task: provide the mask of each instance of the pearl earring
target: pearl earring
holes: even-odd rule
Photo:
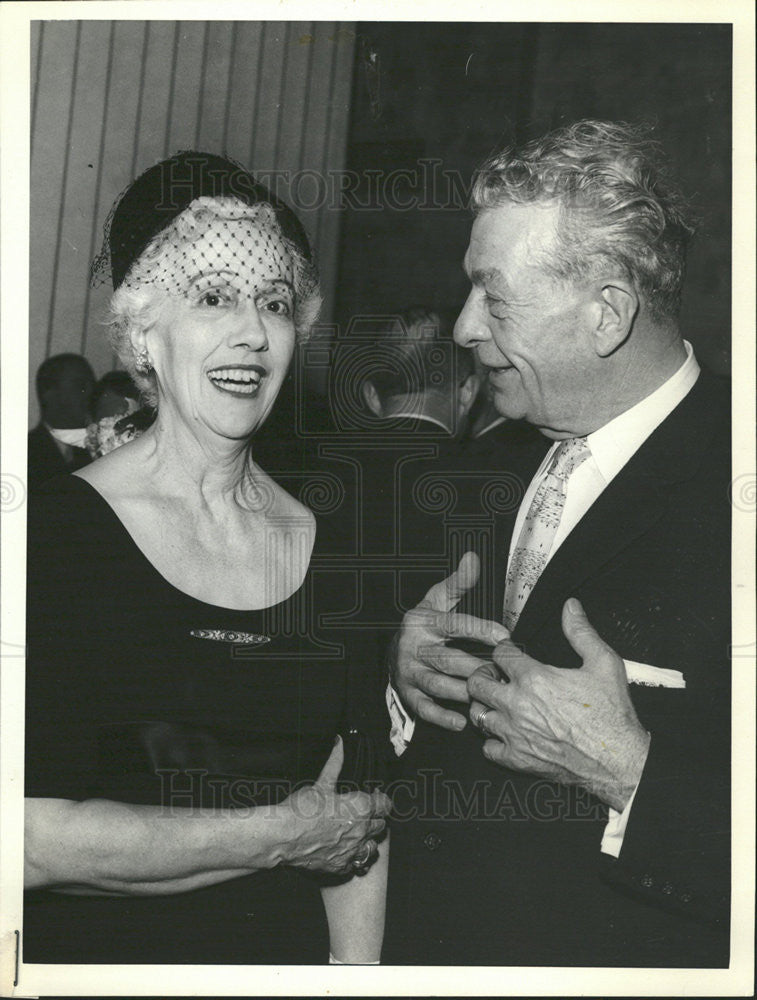
[[[140,374],[147,374],[153,369],[146,349],[142,348],[137,354],[135,362],[135,367]]]

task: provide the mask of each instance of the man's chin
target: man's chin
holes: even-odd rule
[[[502,416],[510,420],[525,419],[527,410],[522,396],[517,390],[513,391],[492,384],[491,393],[491,402],[497,412]]]

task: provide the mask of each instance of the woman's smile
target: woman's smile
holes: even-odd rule
[[[267,373],[266,369],[259,365],[237,365],[235,366],[219,366],[210,370],[207,375],[212,384],[220,391],[228,394],[240,396],[252,396],[256,395]]]

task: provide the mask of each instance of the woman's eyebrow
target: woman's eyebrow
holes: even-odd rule
[[[211,277],[223,276],[224,277],[229,276],[233,277],[237,276],[238,272],[227,269],[211,269],[198,272],[189,278],[189,284],[196,284],[200,279],[204,279]]]
[[[261,284],[264,286],[284,285],[290,291],[294,292],[294,287],[292,282],[285,278],[273,278],[269,279],[265,279]]]
[[[197,285],[201,282],[205,283],[209,280],[218,277],[242,279],[242,272],[224,268],[222,269],[212,269],[198,272],[188,279],[188,283],[190,287]],[[268,288],[272,288],[277,285],[283,285],[293,296],[294,292],[293,282],[286,278],[280,277],[273,278],[263,278],[255,282],[261,290]]]

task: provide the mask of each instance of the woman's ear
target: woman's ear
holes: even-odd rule
[[[142,352],[147,350],[146,337],[147,339],[147,328],[132,322],[129,327],[128,336],[135,356],[137,356]]]
[[[376,417],[383,417],[383,407],[378,394],[373,384],[370,380],[366,380],[363,384],[361,388],[363,399],[367,407]]]
[[[634,285],[622,279],[616,279],[604,283],[599,290],[599,320],[594,331],[595,349],[599,357],[607,357],[624,343],[630,333],[639,308],[639,300]]]

